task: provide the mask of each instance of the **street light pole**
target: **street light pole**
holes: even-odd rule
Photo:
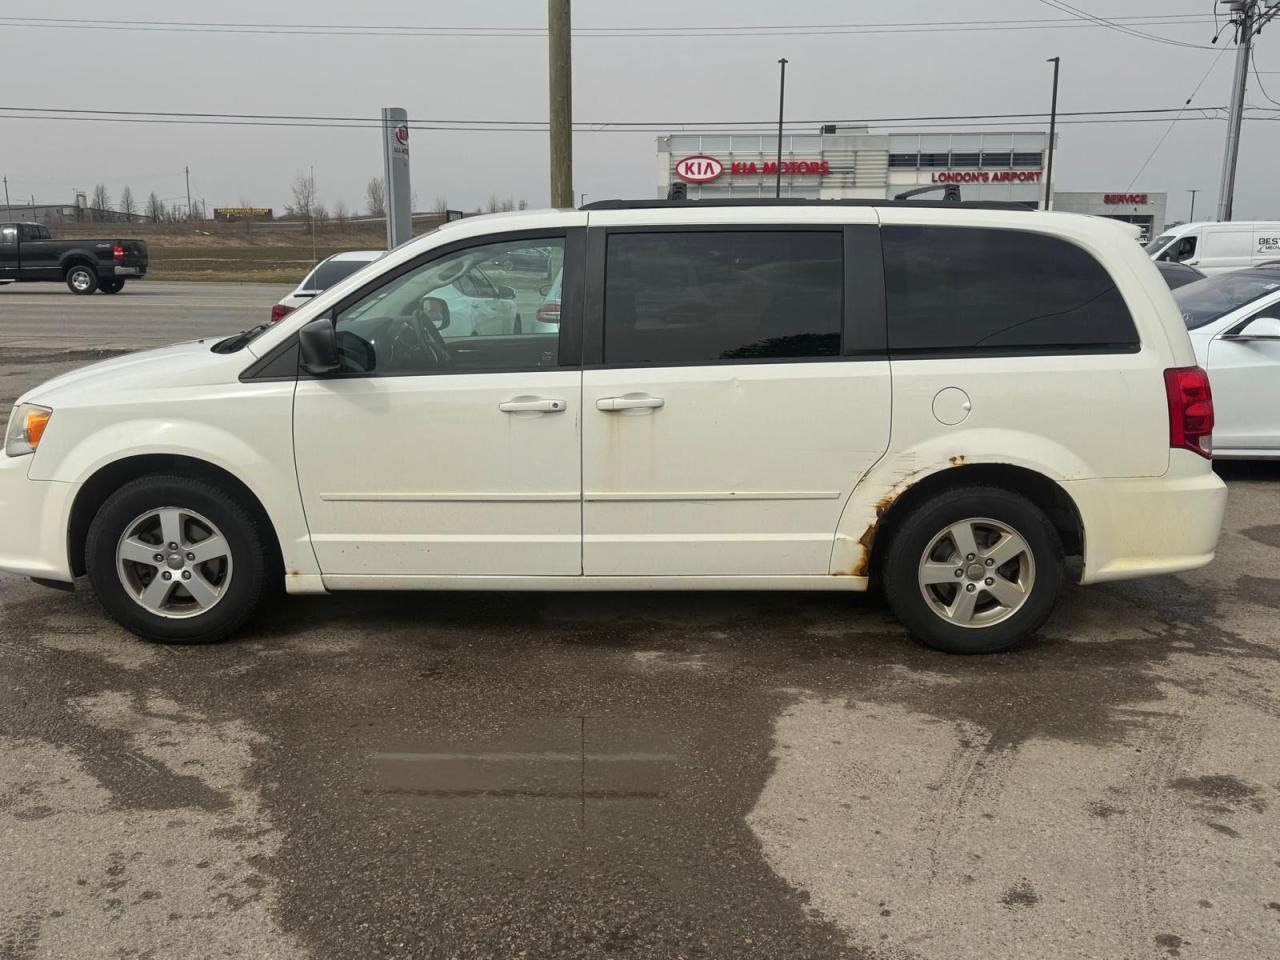
[[[787,58],[779,58],[780,70],[779,114],[777,136],[777,149],[775,179],[775,198],[780,198],[780,190],[784,107],[785,85],[785,69],[788,62]]]
[[[1194,222],[1194,216],[1195,202],[1196,194],[1200,191],[1197,189],[1191,189],[1187,191],[1190,193],[1190,208],[1188,220],[1190,222]]]
[[[1059,77],[1060,58],[1056,56],[1045,61],[1053,63],[1053,73],[1049,138],[1047,158],[1044,210],[1052,209],[1053,171],[1053,163],[1056,134],[1056,119]]]

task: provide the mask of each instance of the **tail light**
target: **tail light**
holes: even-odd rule
[[[125,257],[125,249],[122,244],[116,243],[113,248],[113,259],[117,262],[122,262]]]
[[[1164,373],[1169,413],[1170,447],[1186,449],[1206,458],[1211,458],[1214,410],[1209,379],[1206,371],[1197,366],[1191,367],[1166,369]]]
[[[278,303],[272,307],[270,317],[270,322],[274,324],[281,320],[296,308],[287,305]]]
[[[536,318],[538,322],[553,324],[559,324],[560,318],[561,304],[559,300],[545,302],[537,311]]]

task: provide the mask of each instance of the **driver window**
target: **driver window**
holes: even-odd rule
[[[541,238],[482,245],[454,252],[422,264],[367,293],[336,316],[336,327],[344,374],[393,375],[528,370],[558,366],[560,318],[560,280],[564,257],[564,239]]]

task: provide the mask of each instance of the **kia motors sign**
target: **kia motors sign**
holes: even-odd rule
[[[713,181],[719,178],[724,172],[724,164],[717,158],[705,155],[694,155],[679,160],[675,166],[675,174],[683,180],[693,183],[701,183]]]

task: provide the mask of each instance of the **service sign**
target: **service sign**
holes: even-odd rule
[[[719,178],[724,173],[724,164],[717,158],[705,155],[693,155],[679,160],[674,167],[676,175],[687,182],[698,183],[710,182]]]
[[[1104,204],[1113,205],[1146,205],[1148,202],[1148,193],[1108,193],[1103,196]]]

